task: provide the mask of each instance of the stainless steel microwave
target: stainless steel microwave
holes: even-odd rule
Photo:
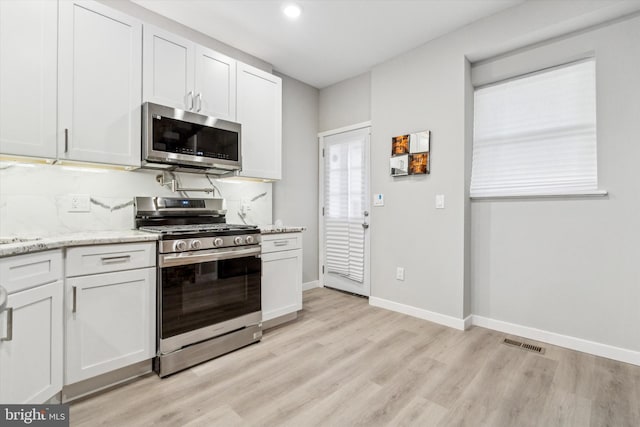
[[[196,172],[204,172],[221,173],[237,171],[241,169],[241,124],[195,113],[147,102],[143,104],[143,121],[142,162],[145,167],[166,167],[173,166],[181,170],[188,170]]]

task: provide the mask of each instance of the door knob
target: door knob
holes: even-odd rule
[[[365,223],[363,223],[362,226],[364,229],[368,229],[369,228],[369,224]]]

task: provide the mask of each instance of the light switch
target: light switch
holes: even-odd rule
[[[373,206],[384,206],[384,195],[382,194],[375,194],[374,197]]]
[[[435,197],[435,208],[438,209],[443,209],[445,208],[445,204],[444,195],[442,194],[437,194]]]

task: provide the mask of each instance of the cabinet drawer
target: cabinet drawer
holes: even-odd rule
[[[6,289],[9,294],[44,284],[54,282],[62,279],[63,275],[62,270],[62,250],[48,251],[9,257],[0,259],[0,275],[1,285]]]
[[[297,249],[301,248],[302,245],[301,240],[301,233],[291,233],[293,234],[281,233],[283,234],[267,235],[262,235],[262,253],[269,253],[273,252]]]
[[[152,267],[156,265],[156,242],[146,242],[144,243],[137,243],[75,247],[67,249],[66,266],[66,276],[69,277],[135,269],[139,268]]]

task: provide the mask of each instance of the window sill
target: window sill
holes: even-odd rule
[[[608,196],[608,190],[592,190],[593,191],[559,193],[555,194],[528,194],[498,195],[476,196],[470,196],[471,201],[486,201],[512,199],[553,199],[588,198],[594,198]]]

